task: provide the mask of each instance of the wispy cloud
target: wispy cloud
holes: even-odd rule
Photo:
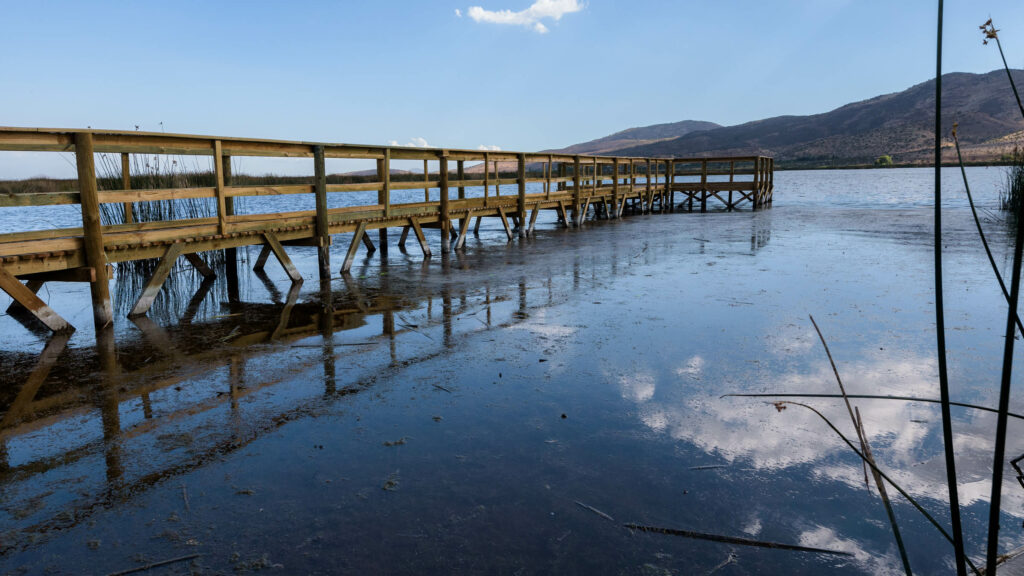
[[[456,16],[457,17],[461,18],[462,16],[462,11],[459,9],[457,7],[454,11]]]
[[[478,146],[478,150],[489,151],[499,151],[502,149],[498,146],[494,145],[488,145],[482,144]]]
[[[578,0],[537,0],[525,10],[515,11],[506,9],[494,11],[485,9],[479,6],[471,6],[467,12],[468,16],[476,22],[482,22],[526,26],[541,34],[547,33],[549,30],[541,20],[559,21],[564,15],[581,11],[585,6]],[[457,9],[457,15],[461,15]]]
[[[406,147],[420,147],[425,148],[430,146],[425,138],[419,137],[413,137],[410,141],[403,145]],[[387,143],[388,146],[400,146],[399,142],[396,140],[389,140]]]

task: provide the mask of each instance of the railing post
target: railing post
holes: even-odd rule
[[[218,227],[218,233],[222,235],[226,233],[227,215],[227,209],[225,195],[225,182],[223,166],[223,155],[222,144],[220,140],[214,140],[213,144],[214,152],[214,164],[216,180],[216,193],[217,205]]]
[[[573,207],[571,215],[574,223],[579,226],[583,218],[579,215],[580,207],[580,169],[581,167],[579,155],[575,155],[573,162],[574,171],[573,172]]]
[[[95,279],[90,285],[95,325],[98,333],[112,324],[113,320],[105,253],[104,249],[95,168],[93,136],[90,132],[75,133],[75,152],[81,204],[86,262],[95,272]]]
[[[484,207],[487,207],[489,203],[489,153],[484,151],[484,163],[483,161],[484,169],[483,177],[484,187]]]
[[[674,211],[675,207],[674,196],[675,192],[674,190],[675,164],[674,159],[667,160],[666,174],[666,183],[670,206],[670,210]]]
[[[519,224],[518,236],[523,239],[526,235],[526,206],[525,202],[526,184],[526,157],[525,153],[520,153],[518,159],[518,171],[517,180],[518,186],[517,209]]]
[[[228,288],[229,302],[236,302],[240,301],[239,280],[237,270],[237,248],[232,247],[225,250],[226,270],[226,277]],[[227,155],[222,155],[221,168],[223,181],[225,186],[231,186],[232,180],[231,157]],[[234,197],[225,197],[225,210],[227,217],[236,215]]]
[[[327,279],[331,278],[330,263],[330,242],[326,190],[326,172],[324,150],[322,145],[313,146],[315,176],[314,181],[315,204],[316,210],[316,232],[318,244],[318,258],[320,279]]]
[[[732,183],[734,182],[735,165],[735,160],[730,160],[730,165],[729,182]],[[733,208],[733,190],[730,188],[728,198],[728,205],[727,209],[731,211]]]
[[[701,159],[701,212],[706,212],[707,194],[707,166],[708,164],[707,159]]]
[[[754,156],[753,185],[752,184],[753,191],[753,210],[758,210],[760,206],[760,156]]]
[[[425,180],[424,187],[424,194],[425,196],[424,201],[430,203],[429,194],[429,175],[428,160],[424,158],[423,162],[424,180]]]
[[[440,220],[441,242],[441,252],[445,254],[449,253],[451,248],[450,243],[450,230],[449,209],[448,186],[448,159],[446,151],[441,151],[439,155],[440,193]]]
[[[461,159],[457,161],[457,176],[459,181],[458,192],[458,199],[462,200],[466,199],[464,182],[465,178],[464,164],[465,160]],[[463,223],[462,219],[459,219],[457,225],[457,230],[463,230]],[[459,210],[463,209],[465,205],[460,205]]]
[[[378,179],[381,183],[381,188],[378,194],[378,204],[383,205],[384,215],[385,218],[390,218],[391,214],[390,193],[390,164],[391,148],[385,148],[384,153],[384,158],[378,161]],[[379,229],[378,236],[380,247],[382,257],[387,256],[388,250],[388,243],[387,239],[388,233],[386,226]]]
[[[769,160],[768,200],[768,204],[772,204],[773,200],[774,180],[774,159],[772,156]]]
[[[646,189],[645,194],[647,197],[647,213],[653,213],[653,194],[651,178],[651,168],[652,164],[649,158],[646,162]]]
[[[618,177],[620,169],[619,158],[616,156],[613,160],[613,183],[612,194],[613,198],[612,205],[612,217],[617,219],[619,211],[619,182]]]
[[[127,190],[131,190],[130,163],[130,157],[129,153],[121,153],[121,167],[122,189]],[[131,202],[123,202],[124,218],[124,223],[128,224],[134,221]]]
[[[560,179],[564,179],[567,174],[567,167],[564,162],[560,162],[559,167],[558,174]],[[567,187],[566,181],[562,180],[557,185],[557,191],[565,191]]]

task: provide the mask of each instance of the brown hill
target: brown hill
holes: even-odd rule
[[[931,161],[934,124],[934,79],[897,93],[889,94],[846,105],[826,113],[806,116],[781,116],[738,125],[690,133],[677,138],[611,150],[616,154],[642,156],[674,156],[678,157],[759,154],[775,156],[778,167],[793,167],[870,164],[879,156],[890,155],[896,163],[926,163]],[[959,134],[969,159],[977,161],[993,160],[1021,143],[1019,132],[1024,130],[1024,123],[1016,104],[1004,69],[984,74],[952,73],[943,76],[943,134],[948,136],[954,122],[959,122]],[[1013,75],[1018,86],[1024,86],[1024,70],[1014,70]]]

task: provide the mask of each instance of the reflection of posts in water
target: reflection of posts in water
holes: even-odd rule
[[[333,395],[336,390],[336,375],[333,340],[334,328],[334,318],[333,295],[330,278],[320,278],[320,290],[321,306],[319,326],[323,342],[322,357],[324,377],[325,395]]]
[[[447,348],[452,348],[452,299],[449,285],[445,284],[442,289],[442,299],[443,345]]]
[[[192,297],[188,304],[181,320],[181,324],[185,325],[190,324],[198,312],[203,301],[209,293],[216,281],[215,277],[203,277],[201,284]],[[237,291],[237,269],[236,272],[236,285],[235,287]],[[228,265],[230,271],[230,262]]]
[[[3,431],[16,425],[27,410],[58,359],[64,351],[71,336],[71,331],[55,332],[47,343],[40,355],[35,368],[31,372],[5,414],[0,419],[0,471],[8,467],[6,444],[4,440]]]
[[[253,272],[265,287],[274,303],[279,304],[282,302],[282,295],[280,291],[261,267]]]
[[[105,447],[105,457],[107,481],[111,489],[119,488],[123,478],[123,468],[121,460],[121,448],[119,409],[119,379],[120,371],[117,360],[117,353],[113,330],[109,328],[98,330],[96,336],[97,350],[101,373],[102,389],[100,403],[101,420]]]
[[[290,319],[291,313],[298,299],[301,290],[302,280],[291,283],[284,307],[282,309],[278,323],[275,329],[271,334],[269,340],[275,340],[281,337],[287,329]]]
[[[522,314],[526,314],[528,310],[527,299],[527,285],[525,277],[522,277],[518,283],[519,295],[519,312]]]

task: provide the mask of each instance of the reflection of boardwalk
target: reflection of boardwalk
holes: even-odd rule
[[[363,291],[353,282],[345,291],[331,294],[329,283],[314,301],[299,303],[297,285],[277,304],[225,302],[220,315],[205,322],[163,327],[142,316],[133,320],[142,337],[122,344],[101,336],[95,349],[67,349],[68,333],[55,333],[32,367],[25,357],[12,358],[12,364],[26,367],[10,378],[16,383],[0,401],[0,489],[10,496],[0,508],[0,524],[13,531],[0,535],[0,550],[21,548],[39,534],[80,524],[93,510],[145,489],[162,480],[189,472],[242,447],[287,422],[321,411],[326,403],[368,389],[375,379],[337,377],[370,357],[382,361],[384,370],[398,370],[441,354],[456,345],[456,337],[521,322],[529,316],[528,292],[536,291],[538,303],[551,303],[550,281],[528,286],[525,279],[492,287],[490,282],[470,289],[444,286],[435,294],[404,289]],[[79,478],[71,489],[63,484],[65,478]],[[323,374],[316,381],[296,374]]]
[[[260,269],[273,254],[295,282],[301,278],[284,250],[287,245],[315,246],[319,249],[320,277],[329,278],[331,235],[353,232],[341,269],[347,272],[361,243],[371,252],[377,249],[367,234],[376,229],[382,253],[386,250],[388,229],[401,228],[400,248],[413,231],[425,256],[432,254],[423,229],[439,228],[441,253],[461,249],[472,226],[475,231],[483,217],[500,219],[509,240],[532,234],[540,211],[555,211],[562,226],[581,225],[592,206],[596,217],[621,217],[627,206],[638,212],[673,209],[677,192],[687,207],[705,210],[709,201],[719,201],[729,210],[748,202],[756,209],[772,203],[773,167],[771,158],[753,157],[710,159],[629,158],[325,144],[146,133],[0,128],[0,150],[47,151],[75,151],[80,187],[76,192],[32,193],[0,197],[0,208],[73,204],[81,206],[83,227],[0,234],[0,287],[54,332],[70,328],[67,322],[35,295],[45,281],[88,281],[91,291],[95,322],[101,328],[112,323],[108,263],[160,259],[132,310],[133,316],[146,314],[175,261],[183,256],[205,275],[213,274],[198,253],[256,245],[264,246],[255,268]],[[128,162],[131,154],[173,154],[213,156],[214,186],[134,190]],[[231,156],[311,158],[314,176],[301,185],[232,186],[230,163]],[[132,206],[138,203],[208,198],[216,202],[216,216],[142,222],[134,221]],[[234,198],[304,194],[315,197],[316,210],[253,214],[236,214]],[[371,182],[327,184],[326,159],[376,160],[376,176]],[[94,153],[121,154],[121,189],[99,191],[95,172]],[[424,161],[423,181],[392,181],[392,160]],[[328,208],[328,194],[362,192],[377,196],[372,204]],[[124,205],[122,224],[101,223],[100,204]],[[424,189],[424,202],[392,203],[392,191]],[[481,178],[466,179],[465,162],[481,163]],[[501,163],[515,163],[515,175],[501,172]],[[539,184],[542,191],[527,193],[529,183]],[[455,180],[449,172],[452,161],[457,165]]]

